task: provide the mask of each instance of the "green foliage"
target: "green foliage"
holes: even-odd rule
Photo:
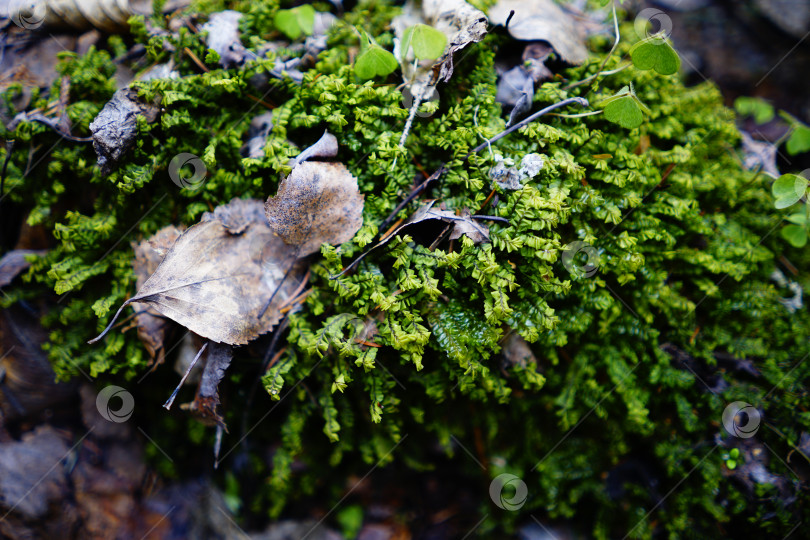
[[[402,37],[402,43],[401,48],[403,57],[407,54],[408,50],[412,48],[417,59],[424,60],[434,60],[441,56],[444,52],[447,43],[447,39],[444,33],[430,26],[423,24],[416,24],[406,29]]]
[[[657,36],[651,36],[651,37],[634,45],[630,52],[631,58],[634,66],[639,69],[644,70],[653,70],[663,75],[671,75],[677,73],[680,68],[680,59],[676,51],[672,48],[670,44],[661,37]]]
[[[242,159],[240,152],[252,116],[264,111],[252,98],[251,79],[272,69],[272,57],[240,70],[221,70],[212,61],[202,75],[183,49],[205,59],[203,36],[181,32],[171,53],[141,30],[150,63],[173,59],[183,78],[137,83],[143,100],[160,100],[163,112],[155,124],[139,123],[139,141],[113,173],[101,178],[91,145],[63,141],[40,124],[22,123],[13,134],[17,145],[8,167],[8,199],[28,212],[28,222],[48,229],[56,246],[33,264],[22,286],[0,299],[3,305],[36,295],[53,299],[46,348],[60,377],[85,372],[131,379],[146,372],[146,355],[133,330],[112,332],[101,345],[85,345],[135,287],[130,242],[150,236],[168,223],[192,225],[202,213],[235,197],[267,198],[289,170],[287,161],[329,129],[340,142],[340,156],[365,193],[364,226],[352,241],[313,258],[307,303],[289,319],[281,352],[260,379],[269,396],[262,406],[243,410],[245,390],[257,377],[256,357],[266,353],[266,340],[237,352],[224,389],[229,426],[247,420],[254,447],[274,450],[249,454],[252,474],[263,481],[261,490],[242,502],[244,511],[278,517],[288,503],[318,494],[319,500],[341,501],[345,477],[396,462],[416,471],[433,466],[437,443],[453,468],[473,477],[482,471],[457,445],[480,451],[488,466],[478,498],[488,532],[533,514],[573,520],[590,537],[707,537],[735,524],[783,535],[807,516],[806,505],[785,507],[777,497],[756,501],[727,474],[741,469],[708,454],[722,435],[720,421],[726,403],[740,399],[763,408],[770,424],[794,440],[810,428],[810,417],[803,410],[810,364],[800,362],[809,352],[810,317],[805,309],[789,314],[769,277],[783,253],[804,272],[809,257],[776,234],[769,178],[741,170],[729,149],[740,137],[717,89],[706,83],[691,88],[651,70],[626,69],[599,81],[599,94],[614,97],[604,115],[544,117],[465,160],[469,150],[505,129],[505,118],[495,100],[495,51],[505,39],[492,34],[456,62],[452,83],[442,87],[436,116],[416,120],[404,149],[397,144],[406,113],[396,86],[357,82],[363,68],[349,65],[348,47],[357,45],[352,29],[336,28],[327,49],[299,86],[288,80],[271,82],[274,127],[261,159]],[[399,236],[366,257],[352,274],[330,279],[379,236],[382,222],[419,180],[445,162],[448,169],[429,194],[453,210],[481,211],[509,221],[489,223],[491,242],[477,245],[464,238],[431,246],[416,234]],[[66,56],[59,69],[74,81],[68,113],[80,135],[113,92],[110,54],[93,49],[81,58]],[[731,387],[718,396],[661,348],[668,342],[710,370],[720,352],[755,362],[761,377],[718,371]],[[606,494],[605,477],[630,458],[653,463],[662,505],[646,488],[635,486],[617,501]],[[496,152],[517,162],[529,152],[545,157],[540,173],[513,192],[496,187],[489,176]],[[518,475],[528,486],[529,498],[519,513],[503,512],[492,506],[485,485],[501,471]],[[386,25],[396,11],[388,2],[361,2],[346,18],[391,47]],[[167,175],[168,163],[181,151],[202,156],[209,171],[205,182],[194,190],[178,188]],[[211,443],[213,433],[166,417],[149,435],[175,446]],[[562,260],[567,245],[578,240],[598,251],[599,271],[590,277],[568,270]],[[543,106],[591,91],[556,80],[540,85],[534,101]],[[512,332],[528,341],[536,358],[523,364],[506,361],[501,349]],[[271,30],[272,10],[250,5],[244,24],[256,29],[255,48]],[[568,81],[581,81],[602,69],[600,57],[562,73]],[[791,447],[764,427],[757,435],[782,454]],[[604,68],[613,70],[632,47],[623,42]],[[154,384],[154,404],[164,400],[175,383]],[[356,528],[357,516],[350,509],[338,514],[345,530]],[[648,122],[624,108],[644,102]],[[792,473],[774,458],[768,470],[787,477]],[[787,202],[794,194],[781,181],[777,199]],[[396,216],[409,217],[413,204]]]
[[[313,31],[314,25],[315,10],[310,4],[306,4],[290,9],[281,9],[277,11],[274,16],[274,24],[276,28],[292,39],[296,39],[302,35],[311,35]]]
[[[741,115],[746,116],[752,116],[757,124],[763,124],[772,120],[775,115],[774,107],[769,103],[759,98],[742,96],[735,99],[734,106],[735,110]]]
[[[365,33],[363,31],[362,46],[361,50],[355,62],[355,73],[361,79],[366,80],[371,79],[377,76],[386,76],[394,71],[399,66],[393,54],[381,47]]]
[[[639,100],[631,84],[623,88],[616,94],[604,100],[601,104],[604,108],[604,114],[606,119],[621,126],[630,129],[638,128],[643,123],[643,112],[649,113],[649,109]]]
[[[796,203],[805,195],[809,182],[804,178],[800,176],[792,174],[784,174],[775,181],[772,186],[772,192],[775,199],[775,207],[778,209],[788,208]]]

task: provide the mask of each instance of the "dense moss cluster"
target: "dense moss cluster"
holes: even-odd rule
[[[28,222],[51,230],[56,244],[1,301],[3,305],[53,292],[60,296],[44,322],[52,332],[47,347],[58,375],[69,378],[80,367],[92,375],[127,380],[145,372],[148,360],[134,332],[114,332],[98,347],[84,344],[107,323],[112,309],[135,291],[130,241],[149,236],[168,223],[193,225],[202,213],[235,197],[264,198],[274,193],[290,159],[327,129],[338,137],[341,161],[356,175],[365,198],[364,225],[353,241],[338,248],[326,247],[312,262],[311,293],[282,336],[287,348],[262,379],[270,395],[284,406],[252,436],[275,449],[271,457],[253,455],[251,465],[268,482],[245,506],[277,517],[289,500],[323,489],[338,501],[345,475],[394,461],[420,471],[433,466],[437,440],[454,465],[471,476],[484,474],[460,447],[474,449],[489,478],[512,472],[527,484],[529,497],[520,512],[505,512],[491,505],[485,483],[475,496],[489,516],[480,530],[491,531],[529,514],[571,519],[596,537],[671,535],[704,537],[754,527],[782,535],[807,517],[799,480],[782,460],[810,426],[806,403],[810,321],[805,308],[791,314],[779,300],[786,294],[768,279],[783,256],[803,272],[808,258],[774,234],[783,216],[773,209],[768,176],[743,171],[734,150],[740,137],[717,89],[708,83],[686,88],[679,79],[627,68],[592,85],[567,86],[598,71],[600,57],[541,86],[534,97],[536,107],[583,95],[594,103],[631,83],[651,113],[641,128],[628,131],[598,116],[548,116],[465,160],[471,149],[504,129],[506,119],[495,99],[494,58],[508,41],[498,34],[464,50],[432,116],[418,119],[403,149],[397,146],[406,115],[395,75],[384,83],[356,81],[350,59],[357,35],[341,24],[302,84],[273,80],[265,97],[252,85],[273,65],[272,57],[240,70],[221,70],[201,37],[182,30],[173,54],[140,29],[152,63],[173,57],[182,78],[135,83],[144,100],[160,100],[163,111],[157,123],[142,123],[136,147],[112,175],[101,177],[91,146],[61,141],[45,126],[26,122],[4,137],[17,140],[6,182],[10,200],[28,213]],[[446,162],[448,171],[428,194],[453,210],[467,209],[508,219],[490,222],[491,242],[478,245],[464,238],[430,249],[415,233],[401,235],[365,258],[353,273],[331,278],[383,233],[377,228],[415,184]],[[763,425],[756,436],[772,453],[767,469],[788,482],[789,496],[764,483],[749,494],[743,472],[727,469],[721,455],[742,442],[726,435],[719,423],[725,406],[739,399],[763,410]],[[71,79],[70,120],[79,136],[115,90],[110,80],[122,42],[111,38],[106,50],[92,50],[81,59],[66,54],[59,69]],[[496,154],[516,162],[532,151],[545,157],[542,170],[519,190],[491,193]],[[266,340],[235,359],[227,415],[238,426],[250,383]],[[384,2],[364,1],[345,17],[348,23],[361,25],[384,46],[392,41],[385,27],[397,10]],[[239,155],[251,118],[265,109],[258,101],[272,102],[274,127],[261,160]],[[210,175],[199,189],[181,189],[169,180],[166,167],[182,151],[201,156]],[[246,5],[245,44],[254,48],[273,35],[273,2]],[[583,241],[598,254],[598,271],[589,277],[570,273],[560,260],[566,244]],[[655,485],[629,482],[618,495],[605,484],[629,463],[643,463]],[[505,338],[513,332],[529,341],[537,361],[510,363],[500,354]],[[759,375],[718,368],[718,354],[752,361]],[[159,437],[169,440],[187,429],[172,419]],[[616,68],[632,43],[623,43],[605,69]],[[194,441],[209,444],[212,434],[191,426]],[[155,407],[172,386],[153,388]],[[595,38],[594,51],[607,51],[608,39]],[[203,73],[186,50],[204,61],[209,71]],[[265,410],[248,411],[251,426]],[[713,373],[711,385],[699,373]]]

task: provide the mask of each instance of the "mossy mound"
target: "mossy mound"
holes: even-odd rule
[[[810,426],[806,405],[810,320],[804,308],[792,313],[779,301],[788,294],[769,279],[784,259],[803,272],[809,259],[774,234],[784,216],[773,209],[769,176],[743,171],[735,152],[739,138],[733,116],[712,84],[685,87],[679,79],[629,68],[599,80],[598,86],[565,87],[597,72],[609,40],[593,39],[593,61],[560,73],[566,79],[542,84],[534,97],[536,108],[584,94],[594,103],[630,84],[651,111],[642,127],[628,131],[598,116],[547,116],[464,161],[470,149],[505,129],[505,118],[495,99],[495,57],[507,38],[492,34],[458,58],[452,81],[441,87],[437,113],[417,120],[404,149],[396,147],[407,114],[394,75],[384,84],[356,81],[349,57],[358,40],[349,29],[339,27],[300,86],[289,80],[271,82],[274,127],[261,160],[239,155],[252,117],[264,111],[250,80],[274,65],[265,59],[244,70],[220,70],[201,36],[182,31],[172,56],[182,77],[136,84],[144,100],[159,100],[163,111],[156,124],[141,123],[137,144],[117,170],[102,178],[91,146],[62,142],[45,126],[27,122],[3,136],[18,141],[10,159],[6,184],[9,201],[54,235],[54,246],[0,302],[4,305],[55,293],[60,296],[44,322],[52,332],[47,347],[58,375],[68,378],[80,369],[105,378],[132,380],[147,370],[147,357],[134,331],[112,333],[101,346],[84,344],[107,324],[112,309],[135,291],[130,241],[151,235],[168,223],[193,225],[202,213],[235,197],[265,198],[274,193],[290,159],[327,129],[340,141],[339,158],[357,178],[366,199],[363,229],[341,248],[324,247],[311,266],[310,295],[281,338],[285,350],[262,378],[270,396],[282,404],[272,418],[252,431],[252,449],[273,444],[272,458],[259,451],[249,458],[252,476],[268,479],[243,506],[278,517],[287,502],[317,492],[339,501],[347,475],[395,462],[416,471],[435,467],[436,441],[466,475],[488,477],[475,497],[488,515],[479,532],[510,526],[531,514],[573,520],[584,533],[601,537],[711,537],[754,530],[782,536],[808,517],[803,476],[808,458],[794,448]],[[372,243],[383,220],[421,179],[445,162],[448,171],[428,194],[453,210],[470,209],[510,220],[490,222],[491,242],[477,245],[465,238],[431,248],[414,235],[399,236],[365,258],[353,273],[330,279]],[[81,134],[113,93],[111,53],[94,49],[82,58],[66,55],[59,69],[71,79],[70,117],[75,134]],[[242,411],[268,339],[236,354],[225,393],[229,425],[254,425],[275,405],[270,402]],[[543,155],[543,168],[519,190],[491,193],[496,154],[519,163],[528,152]],[[720,424],[725,407],[736,400],[752,404],[762,412],[762,424],[753,439],[730,437]],[[518,512],[493,507],[486,484],[501,473],[514,474],[526,484],[529,498]],[[390,46],[386,25],[396,10],[386,2],[361,2],[345,17]],[[168,178],[167,165],[182,151],[200,155],[210,175],[198,189],[181,189]],[[208,448],[214,433],[155,412],[153,436],[176,447],[190,430],[193,443]],[[273,4],[253,4],[246,11],[244,44],[256,47],[272,29]],[[571,273],[561,256],[572,241],[586,246],[597,272]],[[534,359],[509,362],[500,351],[510,333],[529,341]],[[160,39],[142,33],[152,62],[168,60]],[[169,377],[148,390],[156,408],[172,389]],[[747,458],[731,470],[722,456],[737,446]],[[632,44],[623,43],[604,69],[616,68]],[[373,322],[376,333],[359,343],[355,332]],[[106,45],[118,55],[124,44],[116,38]],[[241,495],[230,471],[229,493]],[[206,62],[204,74],[186,50]],[[472,449],[486,473],[462,449]],[[766,472],[755,480],[753,466]]]

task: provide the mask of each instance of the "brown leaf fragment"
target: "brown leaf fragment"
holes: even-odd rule
[[[159,113],[159,109],[154,106],[142,103],[138,98],[137,91],[128,87],[117,91],[92,122],[89,127],[93,135],[93,144],[98,157],[98,163],[104,176],[109,174],[115,165],[128,150],[134,145],[137,135],[137,118],[142,115],[149,123],[154,122]]]
[[[218,385],[223,378],[232,360],[232,347],[224,344],[209,342],[206,365],[203,371],[194,401],[188,404],[184,404],[181,408],[194,412],[205,422],[225,427],[225,423],[219,411],[220,400],[218,392]]]
[[[547,41],[566,63],[580,65],[588,58],[588,51],[584,43],[585,35],[584,28],[577,24],[574,19],[552,0],[500,0],[488,10],[490,19],[493,24],[505,25],[512,11],[514,12],[507,29],[510,35],[515,39],[525,41]]]
[[[57,466],[67,455],[69,448],[67,444],[57,431],[49,426],[40,426],[32,432],[25,434],[20,442],[10,442],[0,445],[0,509],[7,516],[12,510],[30,520],[38,519],[47,515],[50,505],[65,498],[69,489],[64,467]]]
[[[506,338],[503,344],[502,354],[509,366],[518,366],[522,368],[526,368],[528,364],[536,365],[537,360],[529,345],[525,339],[515,332],[514,332]]]
[[[278,309],[295,291],[303,274],[303,264],[295,262],[296,252],[274,234],[263,217],[261,201],[235,199],[228,204],[218,207],[213,214],[206,213],[200,221],[180,235],[156,270],[139,289],[136,295],[125,302],[115,317],[119,315],[124,306],[137,302],[144,303],[192,331],[214,342],[242,345],[271,330],[281,318]],[[114,317],[107,329],[90,343],[96,342],[108,332],[114,322]],[[272,297],[270,307],[262,318],[258,316]]]
[[[451,211],[432,208],[436,201],[427,202],[417,209],[407,221],[394,229],[386,235],[376,244],[355,259],[338,274],[330,277],[333,279],[342,276],[353,268],[366,256],[372,251],[386,244],[405,229],[414,225],[430,220],[438,220],[452,225],[454,229],[450,230],[450,239],[457,239],[464,235],[468,236],[476,244],[489,240],[489,229],[474,220],[466,209],[460,216]]]
[[[297,248],[296,257],[303,257],[317,252],[324,243],[336,245],[348,242],[362,226],[364,198],[359,192],[357,180],[343,164],[330,162],[305,162],[297,165],[281,183],[276,196],[268,198],[265,207],[265,214],[271,228],[288,244]]]
[[[476,244],[482,243],[489,240],[489,228],[472,219],[469,212],[465,210],[461,216],[457,216],[451,212],[445,211],[436,212],[441,214],[441,220],[454,224],[453,230],[450,235],[450,240],[458,239],[463,235],[469,237]]]
[[[338,145],[337,138],[333,135],[325,131],[321,138],[313,145],[307,148],[296,157],[290,161],[291,168],[307,160],[319,158],[333,158],[337,156],[338,150]]]
[[[31,264],[27,259],[27,255],[33,255],[42,256],[47,252],[40,250],[29,250],[19,249],[7,252],[0,260],[0,287],[4,287],[10,284],[14,278],[28,268]]]
[[[133,243],[134,256],[133,267],[137,279],[136,286],[139,290],[158,267],[166,254],[183,231],[171,225],[162,229],[150,238],[138,244]],[[135,322],[139,338],[149,353],[153,365],[159,365],[163,363],[165,354],[164,343],[174,325],[172,321],[152,308],[141,306],[132,306],[136,313]]]
[[[426,20],[431,21],[433,26],[447,35],[448,43],[444,54],[436,63],[441,65],[438,79],[447,83],[454,71],[453,58],[454,53],[472,43],[481,41],[486,36],[488,21],[486,15],[463,0],[423,0],[422,11]]]

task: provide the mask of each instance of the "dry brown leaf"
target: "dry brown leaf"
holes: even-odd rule
[[[133,268],[137,279],[136,286],[139,290],[158,267],[168,251],[182,233],[177,227],[170,225],[162,229],[150,238],[138,244],[132,244],[135,255],[133,262]],[[149,353],[153,365],[159,365],[163,363],[165,354],[164,343],[173,325],[172,321],[159,313],[154,308],[141,306],[132,306],[136,313],[135,322],[139,338]]]
[[[216,208],[213,214],[207,212],[200,222],[187,230],[179,237],[156,270],[135,295],[124,303],[105,331],[89,343],[95,343],[106,334],[124,307],[135,302],[144,303],[192,331],[214,342],[242,345],[271,330],[280,319],[277,308],[288,299],[296,289],[303,273],[303,264],[295,262],[296,252],[274,234],[264,219],[262,201],[234,199],[230,203]]]
[[[564,61],[573,64],[581,64],[588,58],[588,51],[584,42],[585,34],[584,29],[577,24],[574,19],[552,0],[500,0],[489,9],[489,16],[493,24],[505,25],[512,11],[514,12],[507,29],[513,38],[524,41],[546,41],[551,45]]]
[[[296,248],[296,257],[302,257],[317,252],[324,243],[336,245],[349,241],[362,226],[364,198],[359,192],[356,179],[342,163],[305,162],[297,165],[281,183],[276,196],[268,198],[265,207],[265,214],[271,227],[287,244]]]
[[[183,405],[182,408],[196,413],[206,423],[216,424],[225,427],[225,423],[219,411],[220,401],[218,391],[218,386],[231,362],[232,358],[232,347],[228,345],[215,343],[209,343],[206,362],[194,401],[188,404]]]

